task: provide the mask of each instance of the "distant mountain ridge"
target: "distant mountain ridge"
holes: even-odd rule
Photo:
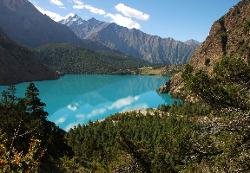
[[[119,50],[124,53],[137,57],[138,57],[151,63],[168,64],[180,64],[187,63],[195,50],[199,46],[199,42],[192,40],[185,42],[177,41],[171,38],[164,39],[157,36],[153,36],[145,33],[139,30],[133,29],[129,29],[118,25],[114,23],[108,23],[96,20],[97,19],[92,18],[86,21],[81,18],[76,14],[68,17],[67,19],[60,21],[60,23],[67,25],[79,38],[83,39],[87,39],[101,43],[110,48]]]
[[[58,75],[53,71],[46,66],[39,62],[34,53],[30,50],[24,47],[20,46],[6,36],[0,29],[0,84],[6,84],[6,85],[18,83],[23,82],[38,80],[42,80],[57,79]]]
[[[67,43],[81,46],[88,49],[100,51],[111,51],[111,49],[107,47],[100,43],[94,41],[88,40],[82,40],[77,37],[68,27],[62,24],[56,22],[47,16],[38,11],[36,7],[31,3],[27,0],[0,0],[0,25],[3,31],[13,40],[22,45],[30,47],[39,47],[47,44],[60,43]],[[68,18],[73,15],[69,15]]]
[[[79,44],[81,41],[69,28],[64,25],[55,22],[47,16],[39,12],[34,5],[27,0],[0,0],[0,25],[2,29],[10,38],[14,40],[20,44],[31,47],[37,47],[45,44],[52,43],[66,43]]]

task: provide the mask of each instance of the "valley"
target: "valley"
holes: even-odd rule
[[[165,1],[157,0],[153,3],[133,1],[115,2],[111,1],[67,0],[50,0],[46,1],[30,0],[0,0],[0,156],[0,173],[176,173],[250,173],[250,0],[205,1]],[[208,36],[206,31],[211,26]]]

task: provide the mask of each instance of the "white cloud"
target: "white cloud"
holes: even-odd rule
[[[78,0],[73,0],[74,3],[73,8],[76,9],[85,9],[92,13],[100,15],[105,15],[106,13],[103,9],[97,8],[93,6],[88,4],[84,4],[82,1]]]
[[[124,15],[124,16],[134,18],[140,20],[147,21],[150,17],[150,15],[142,12],[136,9],[130,7],[122,3],[120,3],[115,6],[116,10]]]
[[[84,9],[84,5],[85,6],[83,2],[79,0],[73,0],[74,4],[73,8],[76,9]]]
[[[81,119],[85,118],[85,115],[83,114],[77,114],[76,117],[77,119]]]
[[[53,20],[57,22],[63,19],[64,19],[64,17],[54,12],[46,10],[38,6],[35,6],[41,13],[46,15],[52,19]]]
[[[130,29],[134,28],[136,29],[140,29],[140,24],[134,21],[130,18],[124,16],[120,14],[113,14],[109,13],[105,16],[108,17],[112,18],[111,19],[111,22],[113,22],[121,26],[122,26],[126,27]]]
[[[135,96],[135,97],[130,96],[125,98],[119,99],[110,105],[103,108],[94,109],[94,110],[87,114],[78,114],[77,113],[76,118],[80,119],[85,118],[87,117],[88,118],[96,117],[95,116],[106,113],[109,110],[120,109],[130,105],[138,100],[139,100],[140,97],[139,96]],[[148,107],[144,105],[143,105],[142,106],[138,106],[139,108]]]
[[[66,120],[66,118],[64,117],[63,117],[59,118],[59,119],[55,121],[55,124],[60,124],[65,122]]]
[[[102,108],[94,110],[89,114],[86,116],[89,118],[94,117],[94,116],[105,113],[107,110],[105,108]]]
[[[117,13],[117,14],[108,13],[104,10],[93,6],[88,4],[86,4],[80,0],[72,0],[73,4],[74,2],[73,8],[76,9],[85,9],[92,13],[100,15],[105,17],[109,17],[111,19],[110,23],[111,22],[118,24],[118,25],[126,27],[130,29],[135,28],[135,29],[139,29],[141,28],[140,24],[132,19],[133,18],[146,21],[147,20],[149,19],[149,15],[144,13],[140,11],[127,6],[121,3],[117,5],[116,6],[117,11],[121,12],[122,14]]]
[[[115,102],[109,107],[107,108],[111,110],[114,109],[119,109],[126,106],[131,105],[131,104],[139,99],[139,96],[134,96],[136,97],[129,96],[129,97],[121,99],[120,99]]]
[[[104,113],[108,111],[107,110],[106,108],[98,108],[100,109],[96,109],[92,111],[86,115],[84,114],[77,114],[76,117],[78,119],[88,118],[92,118],[93,117]]]
[[[79,105],[77,104],[69,104],[67,107],[68,109],[72,111],[76,111],[77,110]]]
[[[61,8],[65,8],[63,3],[59,0],[50,0],[51,3]]]
[[[84,5],[85,9],[89,10],[90,12],[95,14],[104,15],[107,13],[102,9],[97,8],[90,5],[85,5],[85,7]]]

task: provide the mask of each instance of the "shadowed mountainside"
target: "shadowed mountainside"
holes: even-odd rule
[[[57,79],[58,77],[59,76],[55,72],[51,70],[46,66],[41,63],[36,59],[35,55],[32,51],[27,48],[20,46],[11,40],[0,30],[0,84],[10,84],[28,81],[41,80]]]

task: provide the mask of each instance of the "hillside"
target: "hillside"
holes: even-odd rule
[[[86,21],[82,19],[79,16],[75,15],[64,20],[60,23],[67,25],[79,38],[84,39],[88,39],[93,41],[98,42],[112,49],[120,50],[122,52],[142,59],[151,63],[159,64],[180,64],[187,63],[195,50],[199,43],[195,41],[182,42],[169,38],[164,39],[157,36],[148,35],[139,30],[133,29],[129,29],[118,25],[114,23],[108,23],[96,20],[97,19],[92,18]]]
[[[199,69],[204,69],[211,73],[213,65],[219,61],[220,61],[221,57],[226,56],[236,56],[240,57],[245,61],[250,63],[250,4],[248,0],[244,0],[239,4],[231,9],[229,12],[214,23],[210,31],[209,35],[205,41],[195,52],[191,59],[190,63],[194,68]]]
[[[53,43],[73,43],[77,44],[81,42],[69,28],[64,25],[55,22],[47,16],[42,14],[36,9],[34,5],[27,0],[0,0],[0,25],[3,31],[12,39],[21,44],[32,47],[36,47],[40,46],[44,44]]]
[[[243,0],[237,5],[229,10],[230,11],[214,23],[207,38],[195,52],[190,61],[190,65],[196,70],[202,69],[209,74],[213,74],[213,69],[215,64],[221,61],[222,57],[238,57],[244,61],[250,63],[250,0]],[[170,91],[173,95],[178,96],[182,96],[186,93],[182,90],[184,85],[181,78],[181,72],[172,77]]]
[[[68,44],[52,44],[50,45],[44,46],[37,49],[37,52],[39,56],[41,61],[49,66],[53,69],[58,71],[62,73],[73,74],[71,73],[78,74],[109,74],[116,73],[120,74],[125,73],[129,73],[128,69],[132,69],[140,67],[144,65],[148,65],[148,63],[142,60],[136,59],[116,52],[102,51],[97,52],[80,47]]]
[[[56,73],[48,68],[48,67],[39,62],[36,58],[35,54],[30,50],[24,47],[20,46],[8,38],[4,33],[0,31],[0,84],[11,84],[28,81],[41,80],[57,79],[58,77]]]

